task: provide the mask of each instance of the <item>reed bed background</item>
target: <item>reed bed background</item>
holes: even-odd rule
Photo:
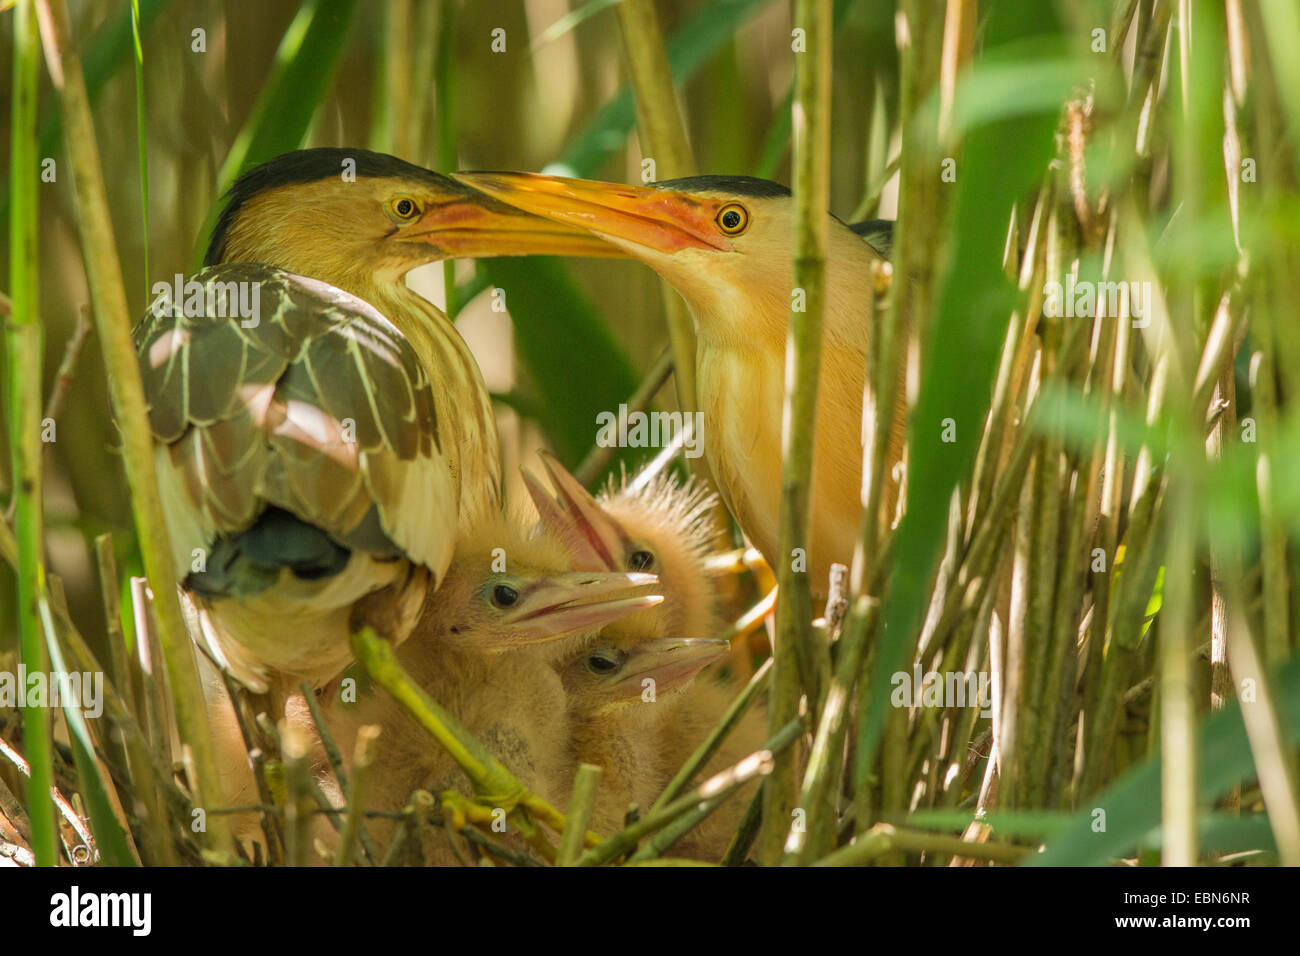
[[[44,0],[0,14],[0,88],[9,107],[4,274],[7,517],[0,527],[0,670],[105,670],[105,712],[0,709],[0,863],[234,863],[220,812],[195,833],[192,806],[214,806],[214,767],[168,565],[129,330],[156,279],[192,271],[220,195],[241,168],[302,145],[368,145],[441,170],[514,167],[636,183],[647,155],[663,179],[696,171],[763,175],[793,185],[800,213],[795,284],[809,291],[809,311],[795,314],[781,540],[803,540],[816,384],[825,207],[847,220],[898,216],[890,268],[880,270],[866,398],[862,543],[823,616],[808,595],[825,584],[780,567],[773,664],[766,629],[738,628],[730,669],[749,685],[719,732],[759,696],[768,698],[771,752],[744,769],[766,779],[723,863],[919,864],[1300,863],[1300,659],[1295,655],[1300,604],[1300,419],[1290,398],[1300,381],[1300,191],[1300,15],[1288,0],[1060,2],[801,0],[534,0],[516,3],[154,0],[72,3]],[[595,414],[623,403],[692,408],[691,324],[675,294],[634,263],[502,259],[422,270],[411,282],[456,316],[498,398],[508,475],[543,443],[590,484],[636,456],[592,453]],[[592,778],[580,776],[566,822],[536,803],[523,816],[563,831],[558,861],[588,865],[671,856],[671,840],[736,788],[704,798],[687,768],[639,823],[582,849]],[[248,713],[249,742],[279,784],[264,793],[271,863],[305,860],[303,820],[317,809],[301,744]],[[987,673],[991,707],[898,705],[899,675]],[[906,508],[885,513],[886,450],[901,390],[907,415]],[[740,572],[727,596],[733,620],[771,589],[772,572]],[[1132,293],[1090,311],[1075,289],[1120,282]],[[413,799],[403,821],[415,832],[442,809]],[[496,861],[520,862],[477,831],[464,831]],[[508,317],[489,308],[494,288],[506,290]],[[171,734],[190,748],[173,767]],[[429,727],[440,715],[412,694]]]

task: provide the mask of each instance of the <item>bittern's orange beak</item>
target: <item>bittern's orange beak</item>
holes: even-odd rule
[[[620,699],[640,698],[644,679],[654,680],[656,695],[671,691],[690,681],[704,667],[726,655],[730,646],[728,641],[719,639],[677,639],[666,638],[645,641],[627,649],[628,657],[624,667],[617,676],[614,686]]]
[[[504,645],[514,646],[551,640],[586,630],[595,631],[626,614],[656,606],[664,600],[661,595],[650,593],[659,581],[656,575],[640,573],[609,573],[573,572],[548,575],[521,595],[518,603],[502,620],[506,624]]]
[[[428,205],[420,219],[397,229],[394,238],[427,243],[439,249],[444,259],[462,258],[539,255],[594,257],[626,257],[626,253],[587,230],[566,225],[562,222],[531,215],[481,194],[466,190],[464,195],[450,195]]]
[[[731,250],[731,243],[716,227],[715,218],[724,202],[668,190],[525,173],[505,172],[455,173],[455,179],[512,206],[538,216],[595,233],[621,245],[628,243],[669,254],[688,249]]]
[[[542,450],[540,456],[548,475],[558,494],[554,499],[533,475],[524,470],[523,475],[526,486],[537,507],[544,526],[566,544],[578,569],[615,571],[621,567],[628,540],[622,528],[554,457]]]

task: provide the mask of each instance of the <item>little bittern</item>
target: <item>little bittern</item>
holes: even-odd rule
[[[282,155],[237,179],[212,234],[204,271],[171,302],[161,295],[134,334],[157,446],[156,459],[177,567],[204,635],[240,678],[263,690],[271,671],[322,683],[338,673],[350,657],[348,637],[355,603],[364,595],[391,588],[391,639],[401,641],[430,581],[438,583],[464,530],[499,511],[501,478],[495,425],[487,390],[468,348],[443,313],[404,285],[404,274],[420,264],[452,257],[541,253],[607,255],[614,250],[587,233],[520,213],[444,177],[386,155],[351,149],[313,149]]]
[[[457,179],[517,207],[559,223],[587,229],[652,267],[681,294],[693,315],[697,336],[696,370],[698,407],[704,414],[703,452],[726,506],[771,565],[793,557],[777,555],[781,481],[783,398],[787,333],[792,303],[794,225],[791,192],[777,183],[747,177],[701,176],[644,186],[628,186],[521,173],[459,173]],[[862,411],[873,302],[872,265],[884,259],[877,246],[888,249],[889,230],[878,222],[865,225],[863,236],[831,216],[826,263],[826,304],[811,490],[812,516],[806,563],[816,591],[825,587],[831,562],[849,563],[858,534],[861,505]],[[904,433],[902,415],[890,441],[890,461],[901,459]]]
[[[660,753],[662,728],[672,727],[669,696],[686,687],[700,670],[727,654],[729,643],[722,639],[641,638],[630,633],[613,637],[603,635],[556,665],[565,695],[569,728],[570,776],[580,763],[594,764],[603,770],[592,815],[592,828],[603,835],[622,828],[628,808],[635,803],[645,812],[669,780]]]

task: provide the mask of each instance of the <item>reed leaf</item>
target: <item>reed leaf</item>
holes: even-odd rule
[[[271,74],[249,118],[234,140],[219,172],[213,202],[197,241],[192,259],[196,270],[201,263],[208,236],[222,209],[226,191],[241,172],[283,153],[301,148],[317,109],[323,99],[347,39],[357,0],[308,0],[299,9],[282,38]]]

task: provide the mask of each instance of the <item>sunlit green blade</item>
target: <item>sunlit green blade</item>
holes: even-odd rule
[[[225,192],[241,172],[266,160],[301,147],[317,109],[326,94],[330,80],[347,39],[357,0],[311,0],[301,7],[282,38],[270,77],[248,120],[237,136],[220,170],[214,201],[198,238],[194,257],[196,269],[201,261],[208,235],[219,214]]]

